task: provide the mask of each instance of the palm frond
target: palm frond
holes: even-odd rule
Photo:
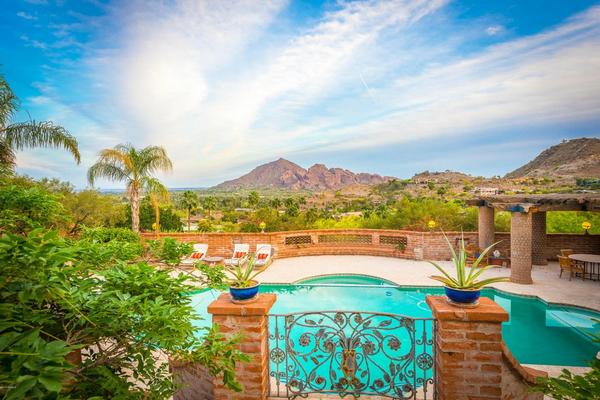
[[[87,174],[88,182],[93,186],[96,179],[101,178],[105,178],[111,181],[116,182],[123,181],[130,182],[130,177],[126,170],[116,165],[99,161],[90,167]]]
[[[2,75],[0,75],[0,131],[4,127],[8,125],[10,121],[18,109],[18,100],[12,91],[10,87]]]
[[[140,151],[137,155],[139,164],[138,164],[140,175],[147,175],[157,171],[172,171],[172,163],[164,148],[159,146],[148,146]]]
[[[55,125],[51,122],[41,122],[31,121],[29,122],[12,124],[3,129],[4,140],[15,150],[21,150],[25,148],[46,147],[62,148],[70,152],[78,164],[81,158],[76,138],[70,134],[61,126]]]

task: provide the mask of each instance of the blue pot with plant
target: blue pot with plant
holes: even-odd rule
[[[248,301],[256,297],[259,291],[260,283],[254,279],[263,271],[255,271],[255,256],[245,257],[239,260],[236,265],[228,266],[225,270],[231,277],[228,281],[229,287],[229,291],[234,301]]]
[[[429,278],[443,283],[446,296],[452,304],[460,306],[477,306],[482,288],[493,283],[509,281],[507,277],[499,277],[477,280],[482,274],[493,266],[480,266],[480,263],[485,259],[486,255],[498,242],[491,245],[481,252],[468,271],[467,262],[467,252],[465,249],[464,237],[460,239],[460,244],[458,254],[455,250],[444,233],[444,235],[451,253],[455,271],[455,276],[453,276],[438,264],[432,261],[428,261],[444,275],[442,276],[432,276]]]

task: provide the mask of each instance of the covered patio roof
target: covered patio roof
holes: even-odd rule
[[[562,211],[600,211],[600,194],[592,193],[563,193],[559,194],[510,195],[482,196],[476,199],[468,200],[467,204],[480,207],[485,206],[501,211],[520,212]]]
[[[511,212],[511,246],[511,282],[529,284],[533,282],[531,272],[532,264],[541,265],[547,264],[547,260],[544,255],[547,241],[546,222],[546,211],[589,211],[600,212],[600,194],[594,193],[561,193],[560,194],[504,195],[482,196],[476,199],[467,201],[467,204],[479,207],[478,229],[479,246],[485,248],[495,242],[494,215],[495,210]]]

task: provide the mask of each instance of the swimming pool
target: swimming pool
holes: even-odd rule
[[[573,366],[585,366],[600,350],[600,345],[591,341],[587,334],[600,333],[600,324],[592,319],[600,319],[600,313],[575,307],[547,303],[537,298],[509,294],[495,289],[484,289],[482,295],[491,298],[504,308],[510,314],[510,320],[503,324],[503,337],[514,356],[522,363]],[[431,318],[431,312],[425,301],[426,295],[443,295],[442,287],[398,287],[380,282],[373,285],[372,277],[366,280],[367,285],[353,284],[339,284],[349,279],[356,283],[360,276],[314,277],[309,283],[295,284],[261,284],[261,292],[276,293],[278,298],[270,313],[281,314],[297,312],[330,310],[353,311],[400,314],[415,318]],[[194,293],[192,303],[198,313],[205,319],[196,323],[200,326],[207,326],[210,322],[210,317],[207,313],[207,306],[219,295],[214,290]]]

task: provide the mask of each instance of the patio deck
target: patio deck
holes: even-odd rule
[[[429,275],[440,274],[429,262],[382,257],[368,256],[306,256],[292,258],[276,259],[270,267],[262,274],[258,276],[258,280],[267,283],[292,283],[305,278],[321,275],[336,274],[365,274],[385,279],[404,286],[439,286],[438,282],[429,279]],[[600,311],[600,282],[574,278],[570,282],[565,274],[559,279],[559,267],[557,262],[551,262],[547,265],[541,266],[533,266],[532,274],[534,284],[525,285],[508,282],[495,284],[491,286],[511,293],[537,296],[548,302],[574,305]],[[510,276],[510,268],[497,267],[487,272],[486,277],[499,276]],[[439,265],[451,267],[451,261],[439,261]]]

